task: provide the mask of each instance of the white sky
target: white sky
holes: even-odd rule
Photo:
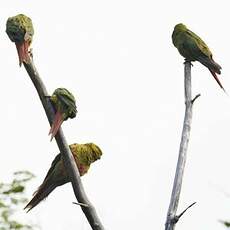
[[[29,198],[42,181],[53,159],[58,152],[55,140],[51,144],[48,135],[49,125],[36,92],[23,67],[19,69],[16,49],[5,33],[5,24],[8,17],[22,12],[32,18],[35,30],[33,45],[34,61],[50,93],[57,87],[65,87],[75,94],[79,113],[75,119],[69,120],[62,126],[69,143],[77,143],[94,142],[100,146],[104,154],[101,160],[92,165],[89,173],[82,178],[87,194],[94,205],[106,229],[115,230],[163,229],[169,203],[177,159],[184,112],[183,71],[183,59],[171,43],[171,35],[174,25],[181,21],[203,38],[214,54],[214,58],[223,68],[221,80],[226,90],[230,93],[229,18],[229,1],[184,1],[180,0],[142,1],[119,0],[115,1],[98,0],[72,1],[23,1],[9,0],[1,2],[0,13],[0,27],[2,32],[0,38],[1,80],[0,90],[1,106],[0,133],[1,145],[0,179],[5,181],[14,171],[26,169],[31,171],[37,176],[30,185],[28,192]],[[177,230],[207,229],[211,230],[224,229],[217,219],[230,219],[230,200],[223,191],[230,193],[229,173],[230,147],[229,135],[230,125],[230,100],[222,91],[212,77],[207,69],[197,62],[192,69],[193,95],[201,92],[201,97],[195,102],[191,138],[178,213],[196,200],[197,204],[185,214],[176,226]],[[43,202],[23,218],[39,224],[43,230],[81,229],[86,230],[90,228],[80,208],[71,203],[75,200],[70,183],[57,189]]]

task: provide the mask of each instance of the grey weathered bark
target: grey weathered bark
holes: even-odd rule
[[[71,152],[61,128],[60,128],[58,132],[55,137],[59,149],[63,156],[64,162],[65,167],[71,179],[73,189],[76,197],[79,203],[85,205],[80,205],[87,219],[93,230],[105,230],[97,214],[95,209],[88,199],[83,187],[80,177],[79,171],[77,167]],[[33,62],[32,56],[28,63],[23,63],[25,68],[35,87],[39,96],[45,111],[50,124],[52,123],[54,116],[54,111],[48,97],[47,96],[49,95],[44,84],[37,71]]]
[[[183,127],[180,146],[179,153],[176,170],[175,174],[173,187],[169,206],[167,216],[165,227],[165,230],[173,230],[175,227],[175,225],[181,216],[182,215],[178,216],[176,214],[178,206],[180,195],[182,185],[182,181],[183,177],[187,154],[188,143],[189,141],[190,133],[192,118],[192,109],[193,103],[197,97],[201,95],[197,95],[192,101],[191,88],[191,63],[186,61],[185,63],[184,70],[184,79],[185,101],[185,106],[186,104],[185,113]]]

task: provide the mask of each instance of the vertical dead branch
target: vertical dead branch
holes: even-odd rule
[[[61,128],[60,128],[58,132],[55,137],[59,149],[63,156],[65,167],[71,179],[73,189],[76,197],[79,203],[83,204],[81,207],[87,219],[93,230],[105,230],[97,214],[95,209],[88,199],[83,187],[80,177],[79,171],[77,167],[72,154],[67,143]],[[54,112],[51,104],[48,98],[48,93],[45,86],[40,77],[36,69],[32,59],[32,53],[31,57],[28,63],[23,63],[25,68],[35,87],[39,96],[45,111],[50,124],[53,120],[54,116]]]
[[[178,160],[176,170],[173,187],[172,191],[171,198],[168,210],[166,222],[165,226],[165,230],[173,230],[175,227],[175,225],[179,219],[177,215],[176,214],[178,206],[180,195],[182,185],[182,181],[183,177],[187,154],[188,143],[189,141],[190,133],[192,118],[192,109],[193,103],[197,97],[201,95],[197,95],[192,101],[191,90],[191,63],[187,61],[185,62],[184,71],[184,79],[185,101],[185,106],[186,104],[185,112],[183,128],[182,133],[180,146]]]

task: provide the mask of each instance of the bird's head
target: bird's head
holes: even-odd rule
[[[89,147],[91,154],[89,154],[89,159],[90,163],[92,163],[101,158],[102,154],[102,152],[100,148],[96,145],[93,143],[86,143],[88,144],[84,144]]]
[[[22,14],[20,14],[13,17],[8,18],[6,25],[6,32],[12,42],[19,43],[23,43],[21,42],[27,41],[31,42],[34,32],[32,21],[30,18]]]
[[[187,30],[187,28],[184,24],[181,23],[177,24],[174,28],[174,32],[177,32],[175,33],[185,31]]]
[[[96,145],[92,143],[80,144],[75,143],[70,145],[70,148],[74,156],[76,156],[80,163],[85,165],[90,166],[91,164],[92,163],[101,158],[102,152],[100,148]]]

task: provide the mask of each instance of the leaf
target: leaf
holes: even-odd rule
[[[8,222],[9,212],[8,210],[4,210],[1,214],[2,217],[5,222]]]
[[[14,173],[15,177],[16,175],[15,182],[26,182],[30,180],[35,177],[34,174],[30,173],[32,172],[26,171],[18,171]]]
[[[19,203],[19,200],[15,198],[12,198],[10,199],[12,203],[16,205],[17,204]]]
[[[3,194],[18,193],[20,193],[24,191],[25,187],[21,185],[18,185],[12,188],[7,191],[4,191]]]
[[[230,222],[225,221],[223,224],[227,227],[230,227]]]
[[[10,224],[10,229],[20,229],[24,228],[24,225],[21,224],[15,221],[11,221]]]
[[[7,207],[1,200],[0,203],[0,208],[2,208]]]

